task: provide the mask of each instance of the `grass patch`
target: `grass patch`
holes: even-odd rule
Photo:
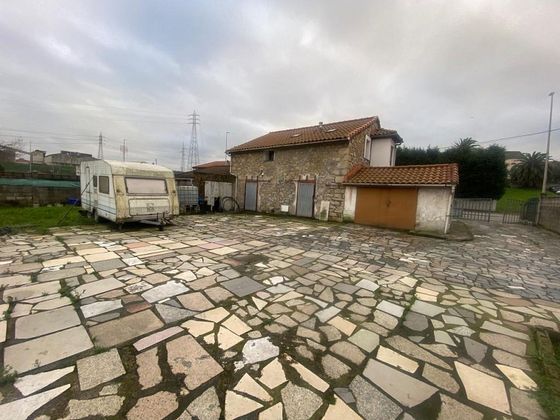
[[[43,232],[50,228],[58,226],[69,226],[95,224],[94,220],[80,214],[79,207],[73,206],[71,209],[70,206],[55,206],[51,207],[0,207],[0,228],[5,227],[28,227]],[[61,223],[60,221],[67,211],[69,213]]]
[[[560,334],[536,329],[534,345],[531,347],[533,371],[535,374],[535,380],[539,388],[536,394],[538,400],[541,405],[550,418],[560,418]]]
[[[540,189],[520,188],[508,187],[503,196],[498,200],[496,210],[498,212],[502,212],[507,209],[507,204],[508,200],[517,200],[526,201],[532,198],[536,198],[540,197],[541,191]],[[547,195],[551,197],[557,197],[557,195],[551,192],[547,192]]]
[[[4,367],[0,367],[0,386],[4,386],[5,385],[14,383],[17,375],[17,371],[13,370],[11,366],[7,365]]]
[[[68,285],[64,279],[60,281],[61,288],[57,291],[61,294],[59,295],[69,298],[72,303],[75,306],[79,304],[80,298],[74,291],[74,288]]]
[[[7,320],[11,318],[11,314],[13,311],[15,304],[15,302],[12,296],[10,296],[7,298],[8,308],[3,312],[3,316],[5,320]]]

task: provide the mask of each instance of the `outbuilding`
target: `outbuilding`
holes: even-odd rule
[[[450,213],[456,185],[459,183],[458,164],[446,164],[378,167],[368,167],[360,165],[353,167],[344,179],[345,191],[344,220],[367,225],[390,228],[431,232],[438,233],[447,233],[450,225]]]

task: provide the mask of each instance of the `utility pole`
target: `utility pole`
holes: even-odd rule
[[[225,136],[225,160],[227,163],[228,159],[227,151],[228,149],[228,134],[230,134],[230,132],[228,131],[226,131]]]
[[[550,143],[551,131],[551,127],[553,111],[553,99],[555,92],[551,92],[548,96],[550,96],[550,111],[549,118],[548,133],[546,154],[543,179],[542,190],[541,192],[543,196],[546,194],[546,190],[548,174],[549,159]]]
[[[29,172],[31,175],[32,171],[32,147],[31,140],[29,140]]]
[[[103,139],[101,131],[99,135],[98,148],[98,159],[103,159]]]
[[[126,160],[126,154],[128,150],[127,146],[126,145],[126,139],[123,139],[123,143],[121,147],[120,145],[120,149],[122,153],[122,161],[125,162]]]
[[[197,133],[197,127],[200,123],[200,115],[193,111],[193,113],[189,115],[189,122],[192,126],[191,133],[191,142],[189,147],[189,151],[187,163],[187,170],[191,170],[200,163],[199,160],[198,144]]]

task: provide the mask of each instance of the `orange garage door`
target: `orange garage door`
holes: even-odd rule
[[[417,188],[390,188],[368,187],[360,187],[357,191],[355,218],[356,223],[392,228],[403,229],[414,229],[416,220]]]

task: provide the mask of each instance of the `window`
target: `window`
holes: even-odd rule
[[[129,178],[125,178],[126,189],[128,194],[153,195],[160,195],[167,194],[167,187],[166,183],[164,179],[144,178]]]
[[[395,147],[393,146],[391,146],[390,155],[389,165],[392,166],[394,165],[395,161]]]
[[[365,158],[369,161],[371,161],[371,139],[369,135],[367,135],[365,141],[364,154],[364,158]]]
[[[267,150],[269,151],[265,151],[265,156],[264,160],[267,161],[274,161],[275,155],[275,151],[273,150]]]
[[[107,176],[99,176],[99,191],[100,193],[109,194],[110,190],[109,183],[109,177]]]
[[[93,187],[96,188],[97,188],[97,176],[93,176]]]

